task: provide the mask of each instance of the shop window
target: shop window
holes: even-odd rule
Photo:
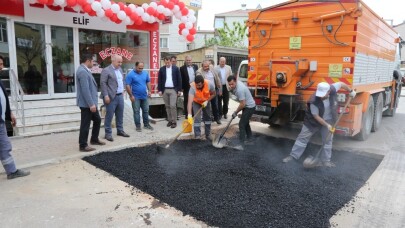
[[[122,68],[125,73],[134,68],[134,63],[137,61],[142,61],[145,65],[145,69],[149,68],[149,33],[145,32],[141,32],[129,31],[125,33],[122,33],[106,31],[79,29],[79,47],[80,53],[85,51],[91,53],[93,56],[93,67],[91,70],[99,86],[100,74],[103,69],[111,64],[111,55],[115,53],[121,55],[123,58]]]
[[[160,38],[160,48],[168,48],[168,38]]]
[[[7,26],[5,22],[1,22],[0,20],[0,42],[8,42],[7,37]]]

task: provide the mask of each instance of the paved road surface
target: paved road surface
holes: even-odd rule
[[[0,192],[1,196],[0,213],[0,227],[126,227],[130,226],[139,227],[151,225],[153,227],[207,227],[202,223],[184,215],[180,211],[158,202],[148,195],[143,193],[106,173],[80,160],[84,153],[78,152],[78,131],[65,133],[12,140],[15,160],[20,167],[29,167],[33,174],[27,177],[8,181],[4,173],[0,175]],[[336,138],[334,144],[334,148],[341,148],[355,152],[362,151],[386,156],[364,187],[360,189],[353,201],[340,211],[331,220],[332,226],[343,227],[405,227],[405,154],[405,98],[402,99],[396,116],[383,118],[382,127],[365,142],[361,142],[345,138]],[[119,149],[168,139],[178,133],[179,127],[174,130],[165,127],[165,122],[158,122],[153,132],[144,131],[140,133],[135,132],[132,121],[128,117],[125,122],[127,132],[132,136],[128,138],[116,137],[114,142],[100,148],[95,153],[105,150],[113,151]],[[299,126],[286,129],[270,129],[266,125],[255,123],[253,127],[254,131],[280,137],[295,139],[300,130]],[[236,104],[231,101],[233,110]]]

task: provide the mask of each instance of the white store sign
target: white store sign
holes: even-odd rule
[[[25,21],[29,23],[34,23],[52,25],[79,28],[99,30],[103,30],[117,32],[126,32],[126,25],[123,23],[119,24],[109,21],[102,21],[99,17],[95,16],[89,16],[88,14],[81,12],[71,12],[75,9],[68,7],[59,7],[36,4],[32,5],[27,1],[24,1],[24,13]]]

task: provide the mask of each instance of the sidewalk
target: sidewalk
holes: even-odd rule
[[[124,119],[124,131],[131,136],[127,138],[116,135],[116,128],[113,129],[113,135],[114,141],[110,142],[104,139],[104,128],[101,128],[99,138],[107,144],[103,146],[93,146],[98,150],[88,153],[79,152],[79,145],[78,143],[79,131],[66,132],[29,137],[15,138],[11,138],[11,142],[13,147],[12,155],[18,168],[27,168],[50,164],[57,164],[68,160],[80,158],[105,151],[112,151],[146,144],[167,142],[181,131],[184,118],[183,114],[177,122],[177,128],[173,129],[165,126],[167,122],[163,120],[156,123],[153,131],[142,129],[142,132],[136,132],[131,109],[127,105],[126,108]],[[237,106],[236,102],[230,101],[230,108],[227,120],[223,119],[221,126],[213,122],[212,127],[213,133],[217,129],[223,129],[230,119],[230,116]],[[192,137],[192,133],[182,134],[182,137]],[[0,169],[0,173],[5,173],[4,169]]]

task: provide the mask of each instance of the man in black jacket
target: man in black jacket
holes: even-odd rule
[[[7,174],[7,179],[12,179],[29,175],[31,173],[25,170],[17,169],[15,163],[11,154],[12,148],[11,143],[8,137],[5,122],[6,120],[10,120],[13,126],[16,126],[16,119],[11,111],[8,97],[6,93],[6,90],[0,79],[0,159],[3,166]],[[0,72],[4,66],[4,60],[2,56],[0,56]]]
[[[194,82],[196,71],[198,70],[198,66],[196,64],[192,64],[192,57],[188,55],[185,58],[185,63],[184,65],[180,67],[180,71],[182,80],[182,90],[184,98],[184,109],[183,114],[184,114],[186,118],[188,114],[187,109],[188,99],[188,95],[190,88],[190,83]]]
[[[177,98],[181,92],[182,82],[180,74],[180,71],[178,67],[171,64],[170,57],[164,57],[165,65],[159,69],[158,78],[158,90],[159,96],[163,96],[164,103],[166,108],[168,122],[167,127],[175,128],[177,125]]]

